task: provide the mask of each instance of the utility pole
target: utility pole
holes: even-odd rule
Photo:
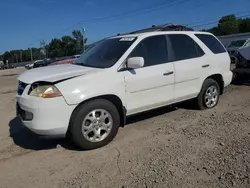
[[[15,52],[16,62],[17,64],[18,62],[18,56]]]
[[[31,59],[31,63],[33,60],[32,47],[30,49]]]
[[[22,49],[20,52],[20,60],[22,63]]]
[[[85,49],[85,36],[84,38],[85,32],[86,30],[84,26],[82,28],[82,33],[83,37],[82,41],[83,39],[83,47],[82,48],[84,49],[82,49],[84,53]]]
[[[46,58],[47,57],[46,50],[46,44],[44,40],[41,40],[40,43],[40,56],[41,54],[43,58]]]

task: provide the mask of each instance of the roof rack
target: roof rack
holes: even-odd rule
[[[187,25],[181,24],[177,24],[167,23],[169,24],[157,25],[158,26],[154,25],[153,25],[149,28],[147,28],[131,32],[127,33],[121,33],[123,34],[119,33],[115,35],[117,36],[131,34],[142,33],[146,32],[163,31],[194,31],[192,28],[188,28]],[[104,38],[89,45],[87,46],[91,47],[99,43],[108,38],[110,38],[108,37],[106,38]]]
[[[161,25],[153,25],[149,28],[147,28],[131,32],[125,34],[132,34],[148,32],[161,31],[195,31],[191,28],[188,28],[187,25],[181,24],[165,24]],[[120,35],[122,34],[118,34],[116,35]]]

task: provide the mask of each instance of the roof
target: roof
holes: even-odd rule
[[[187,27],[187,25],[181,24],[162,24],[164,25],[160,25],[156,26],[154,25],[148,28],[143,29],[126,33],[122,34],[117,34],[117,36],[111,37],[109,38],[127,37],[137,37],[147,35],[147,36],[161,33],[163,34],[170,33],[174,33],[172,32],[178,33],[182,33],[184,32],[189,33],[187,32],[194,33],[202,33],[211,34],[206,32],[195,31],[191,28]]]
[[[199,33],[211,34],[211,33],[196,31],[195,32],[192,28],[188,28],[186,25],[182,24],[162,24],[164,25],[160,25],[156,26],[154,25],[148,28],[143,29],[126,33],[122,34],[117,34],[116,36],[110,37],[105,38],[98,41],[87,46],[91,47],[96,45],[104,40],[112,38],[131,37],[148,36],[162,34],[171,33],[175,32],[176,33],[184,33],[182,32],[191,33]]]
[[[156,35],[171,34],[185,34],[183,33],[190,34],[205,34],[212,35],[212,34],[208,32],[196,31],[158,31],[156,32],[147,32],[143,33],[131,34],[126,34],[113,37],[109,37],[111,38],[115,38],[128,37],[144,37]]]
[[[144,33],[146,32],[163,31],[193,31],[193,29],[192,28],[188,28],[187,25],[181,24],[162,24],[164,25],[160,25],[156,26],[157,25],[152,25],[151,27],[142,29],[140,30],[129,32],[128,34]]]

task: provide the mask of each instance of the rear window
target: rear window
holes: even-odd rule
[[[214,36],[205,34],[195,34],[195,36],[201,40],[211,51],[215,54],[225,53],[226,51],[226,50],[221,44]]]

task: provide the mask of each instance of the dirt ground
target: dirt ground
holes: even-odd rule
[[[15,188],[19,187],[26,188],[43,187],[78,188],[90,188],[95,187],[114,188],[169,187],[198,188],[209,187],[216,188],[225,187],[250,188],[250,87],[245,85],[232,85],[227,88],[217,107],[211,110],[201,111],[194,110],[191,103],[185,103],[177,106],[164,108],[130,118],[128,124],[120,130],[115,140],[107,146],[93,151],[79,151],[67,140],[50,140],[40,139],[22,128],[21,124],[15,117],[15,92],[17,85],[17,75],[23,69],[14,69],[8,72],[0,71],[0,113],[1,117],[0,128],[0,187]]]

